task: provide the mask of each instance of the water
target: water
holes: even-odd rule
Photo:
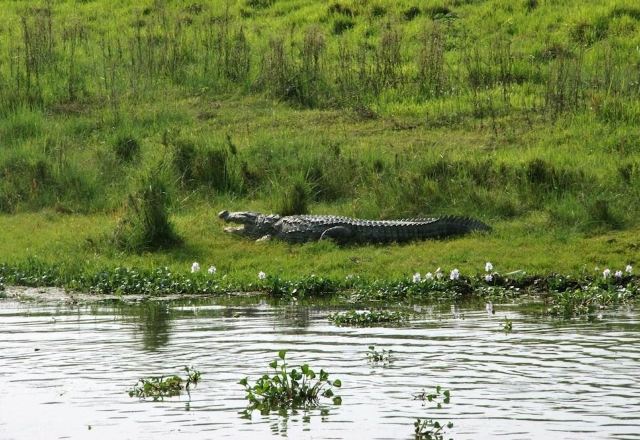
[[[421,319],[401,328],[339,328],[328,323],[323,308],[277,308],[262,304],[235,306],[216,305],[213,301],[196,305],[72,306],[28,304],[0,299],[0,439],[139,439],[178,438],[201,439],[221,438],[412,439],[415,417],[427,417],[455,423],[446,438],[562,439],[607,438],[640,439],[640,317],[637,310],[620,310],[594,322],[577,321],[565,322],[537,318],[508,306],[497,306],[495,316],[484,310],[466,309],[427,313]],[[280,349],[289,349],[288,358],[293,366],[307,361],[314,369],[324,368],[342,381],[343,405],[283,416],[254,414],[249,421],[238,414],[247,406],[239,379],[248,375],[254,381]],[[203,373],[203,379],[191,394],[156,402],[131,399],[126,392],[142,376],[179,373],[186,364],[192,364]],[[452,391],[451,403],[439,411],[412,398],[415,392],[433,390],[436,384]],[[365,357],[369,345],[393,350],[393,361],[387,366],[369,363]],[[513,333],[505,334],[501,328],[505,315],[513,320]]]

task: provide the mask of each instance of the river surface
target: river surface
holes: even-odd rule
[[[148,303],[144,305],[105,305],[75,306],[18,302],[6,299],[0,301],[0,439],[223,439],[289,438],[294,439],[413,439],[413,423],[418,416],[455,424],[444,438],[465,439],[640,439],[640,316],[637,309],[618,310],[593,321],[563,321],[541,318],[512,305],[495,305],[495,314],[481,306],[467,308],[421,309],[421,316],[404,327],[351,328],[334,326],[327,321],[328,309],[320,307],[274,307],[267,304],[221,305],[212,300],[195,303]],[[240,414],[247,404],[238,380],[248,375],[251,382],[264,373],[279,349],[287,349],[291,366],[307,363],[316,370],[323,368],[342,382],[340,407],[328,403],[321,409],[283,415],[253,413],[249,420]],[[154,402],[129,397],[127,392],[142,376],[180,374],[184,365],[192,365],[202,372],[202,380],[190,394]],[[413,398],[414,393],[433,390],[437,384],[451,391],[451,402],[440,410]],[[368,362],[366,354],[369,344],[392,351],[392,361],[388,364]],[[502,329],[505,315],[513,321],[513,331],[507,334]]]

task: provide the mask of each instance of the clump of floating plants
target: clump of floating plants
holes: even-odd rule
[[[255,408],[265,415],[273,410],[294,409],[302,408],[307,409],[319,406],[321,397],[332,399],[333,403],[337,405],[341,404],[341,398],[335,395],[333,389],[342,387],[339,379],[329,380],[329,373],[321,369],[318,373],[311,369],[308,364],[303,364],[297,369],[289,369],[285,359],[286,351],[282,350],[278,352],[278,357],[268,365],[275,371],[273,375],[266,374],[259,378],[254,385],[250,385],[247,376],[238,382],[245,387],[246,395],[249,405],[244,413],[250,414]]]
[[[446,432],[445,430],[453,428],[453,422],[446,423],[431,419],[423,418],[417,418],[414,424],[414,431],[416,440],[444,440]],[[435,409],[442,409],[442,405],[450,403],[450,390],[443,390],[439,384],[433,392],[429,393],[423,390],[422,392],[414,394],[414,399],[423,401],[423,406],[427,403],[431,403],[435,405]]]
[[[513,324],[512,320],[505,316],[502,327],[504,332],[507,333],[508,333],[512,332],[513,328]]]
[[[392,350],[385,350],[387,349],[378,350],[371,344],[368,348],[367,356],[367,360],[372,363],[380,363],[387,364],[392,361]]]
[[[128,393],[130,397],[138,397],[142,399],[151,398],[155,401],[162,400],[166,397],[172,397],[180,395],[184,391],[189,392],[191,385],[197,385],[201,377],[201,373],[192,367],[185,366],[184,370],[187,375],[186,380],[177,375],[169,376],[155,376],[140,379]]]
[[[375,310],[366,310],[362,311],[350,310],[352,311],[338,312],[332,314],[328,316],[329,321],[338,326],[359,326],[363,327],[370,326],[375,326],[381,324],[400,324],[406,322],[409,316],[407,312],[399,311]]]

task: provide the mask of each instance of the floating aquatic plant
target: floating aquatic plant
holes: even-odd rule
[[[408,313],[400,311],[374,310],[367,310],[361,311],[351,310],[353,311],[339,312],[329,315],[328,319],[337,326],[373,326],[386,323],[397,324],[407,321],[408,317]]]
[[[417,418],[414,424],[414,431],[416,440],[444,440],[445,436],[445,429],[450,429],[454,426],[452,422],[446,423],[431,419],[423,418]],[[429,393],[423,390],[422,392],[414,394],[414,399],[423,401],[423,405],[430,403],[435,404],[435,409],[442,409],[443,405],[450,403],[450,390],[444,390],[438,384],[434,392]]]
[[[368,348],[367,357],[368,361],[374,363],[384,363],[386,364],[392,362],[392,350],[388,350],[384,349],[380,350],[376,350],[375,346],[371,345]]]
[[[255,408],[264,414],[274,410],[305,408],[311,408],[319,405],[321,397],[332,399],[334,404],[341,405],[341,397],[334,395],[333,388],[340,388],[342,384],[339,379],[329,380],[329,373],[321,369],[318,374],[305,363],[298,368],[289,370],[286,361],[286,350],[280,350],[277,358],[268,365],[274,370],[274,375],[265,374],[257,380],[254,385],[250,385],[247,376],[238,382],[245,387],[246,395],[249,405],[244,413],[250,414]]]
[[[162,400],[166,397],[173,397],[179,395],[184,391],[189,392],[191,385],[197,385],[201,377],[201,373],[192,367],[185,366],[184,370],[187,374],[187,378],[183,380],[179,375],[167,376],[154,376],[146,378],[141,378],[128,393],[130,397],[138,397],[142,399],[151,398],[155,401]]]
[[[510,333],[512,330],[513,329],[513,325],[512,320],[505,316],[502,327],[504,332],[506,333]]]

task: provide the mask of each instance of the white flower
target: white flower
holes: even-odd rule
[[[625,271],[627,274],[631,274],[633,269],[631,265],[630,264],[626,266]]]
[[[493,281],[493,277],[492,274],[486,274],[485,277],[485,281],[487,282],[491,282]]]
[[[623,274],[624,273],[620,270],[619,270],[615,272],[615,278],[620,279],[622,278]]]
[[[266,279],[267,276],[265,272],[261,271],[258,273],[258,277],[261,281],[262,280]]]
[[[487,272],[491,272],[493,270],[493,266],[491,262],[486,262],[485,267],[485,271]]]
[[[443,274],[440,267],[438,267],[435,273],[436,278],[438,279],[442,279],[443,275]]]
[[[434,278],[433,274],[431,272],[427,272],[425,276],[425,280],[433,280]]]
[[[606,279],[610,277],[611,272],[609,268],[606,268],[603,272],[603,277]]]
[[[421,276],[419,272],[417,272],[413,274],[412,281],[415,283],[417,283],[421,281]]]
[[[198,262],[194,262],[191,267],[191,272],[194,273],[200,271],[200,266]]]
[[[208,268],[208,273],[212,275],[213,275],[217,272],[217,268],[213,265]]]
[[[458,269],[453,269],[450,274],[450,278],[451,280],[455,280],[459,279],[460,274]]]

